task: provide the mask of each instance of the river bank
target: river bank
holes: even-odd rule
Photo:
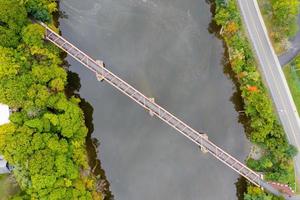
[[[81,98],[79,92],[81,85],[79,75],[69,70],[70,65],[66,59],[68,55],[64,52],[61,52],[61,58],[63,61],[63,67],[68,69],[67,76],[67,83],[65,91],[66,96],[70,98],[73,96],[75,96],[80,99],[79,105],[83,112],[86,126],[88,131],[86,138],[86,148],[89,166],[90,168],[90,172],[95,176],[96,180],[96,184],[97,190],[103,194],[103,200],[110,200],[114,198],[109,188],[109,182],[106,177],[105,172],[102,168],[100,159],[96,157],[101,153],[97,150],[100,144],[100,143],[97,139],[92,137],[92,133],[94,132],[93,115],[93,108],[90,103],[85,100],[86,99]],[[52,15],[55,17],[53,18],[55,26],[59,28],[60,26],[59,20],[66,16],[61,10],[60,6],[60,2],[58,2],[58,11]]]
[[[71,199],[79,198],[100,200],[103,196],[96,182],[96,178],[89,168],[86,147],[86,138],[88,131],[85,124],[83,111],[79,108],[80,98],[65,96],[65,87],[67,83],[67,74],[64,68],[60,50],[50,43],[44,40],[45,29],[37,24],[32,24],[32,18],[43,22],[56,29],[53,23],[53,13],[58,10],[56,2],[40,1],[38,4],[34,1],[18,2],[14,0],[0,2],[0,7],[2,11],[0,15],[1,25],[1,31],[0,37],[11,38],[6,40],[0,40],[1,67],[0,80],[0,101],[9,106],[13,111],[10,116],[10,123],[5,124],[0,127],[0,150],[4,157],[14,168],[13,172],[22,191],[15,195],[16,198],[29,199],[56,199],[60,198]]]
[[[244,108],[246,116],[250,119],[250,132],[249,137],[250,141],[258,145],[262,149],[264,153],[259,159],[249,158],[247,161],[247,165],[257,171],[263,173],[266,180],[273,180],[285,183],[287,183],[294,188],[295,184],[292,158],[296,153],[294,148],[288,144],[282,128],[277,119],[272,107],[272,103],[267,91],[262,82],[256,65],[255,58],[253,57],[249,43],[242,29],[242,22],[235,1],[227,1],[227,4],[224,2],[217,1],[217,8],[215,18],[216,22],[223,27],[221,33],[228,47],[229,51],[231,67],[237,77],[244,101]],[[258,188],[249,185],[247,193],[245,196],[248,198],[267,198],[267,197],[275,199],[277,198],[265,193]],[[279,145],[282,150],[280,150],[273,145]],[[290,155],[290,150],[295,153],[291,154]],[[283,162],[285,166],[282,166]]]
[[[98,149],[101,143],[97,139],[93,137],[94,128],[93,119],[93,114],[94,110],[90,103],[84,99],[80,97],[79,91],[81,86],[80,81],[78,74],[68,70],[68,84],[66,87],[66,92],[67,96],[71,96],[75,95],[76,97],[81,99],[79,106],[83,110],[85,121],[86,126],[88,129],[88,133],[86,139],[86,145],[87,155],[91,173],[96,177],[97,184],[97,190],[101,192],[104,196],[104,200],[113,200],[113,195],[109,188],[110,184],[106,177],[104,169],[102,167],[100,159],[97,158],[101,155]],[[70,66],[66,60],[66,55],[63,55],[63,59],[65,60],[65,65]]]
[[[211,5],[201,1],[172,1],[168,0],[158,1],[96,1],[92,0],[85,2],[67,0],[62,2],[62,9],[68,17],[60,21],[63,36],[93,57],[97,59],[105,60],[108,68],[148,95],[155,98],[157,102],[187,121],[196,129],[207,132],[210,138],[241,160],[245,159],[250,149],[237,111],[241,111],[240,100],[237,94],[235,85],[223,64],[224,51],[222,42],[214,34],[207,31],[209,24],[212,20],[210,11]],[[69,58],[70,70],[79,74],[81,85],[80,96],[90,103],[93,108],[94,132],[92,136],[102,141],[99,149],[103,167],[110,182],[111,189],[116,199],[197,199],[201,198],[209,200],[222,199],[237,199],[235,183],[240,179],[237,174],[210,156],[201,154],[198,148],[171,129],[149,115],[121,94],[115,91],[104,82],[100,83],[78,63]],[[214,191],[215,187],[219,188],[218,192]]]

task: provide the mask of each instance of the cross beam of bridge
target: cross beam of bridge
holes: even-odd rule
[[[252,183],[257,186],[265,188],[279,196],[281,193],[263,180],[262,176],[256,172],[252,170],[209,140],[204,134],[198,132],[166,110],[154,102],[153,99],[147,97],[132,86],[104,67],[102,60],[100,62],[93,59],[69,42],[64,38],[49,28],[43,23],[39,23],[46,28],[45,38],[63,50],[90,70],[95,73],[96,76],[101,78],[130,98],[144,108],[178,131],[193,142],[211,154],[226,165],[238,173]]]

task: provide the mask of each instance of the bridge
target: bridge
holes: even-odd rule
[[[147,97],[132,86],[110,71],[105,68],[103,61],[95,60],[90,57],[64,38],[52,30],[43,23],[39,23],[46,29],[45,34],[45,38],[67,53],[86,67],[95,74],[98,80],[104,80],[137,103],[149,112],[151,115],[156,116],[179,132],[197,145],[200,146],[203,151],[208,152],[216,158],[258,187],[264,188],[278,196],[283,195],[288,199],[293,193],[292,189],[286,185],[281,185],[281,188],[275,187],[276,184],[265,182],[262,175],[252,170],[209,140],[206,134],[198,132],[166,110],[153,101],[155,99]]]

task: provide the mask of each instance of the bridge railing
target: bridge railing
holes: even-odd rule
[[[93,59],[87,55],[65,39],[47,27],[45,24],[41,23],[46,29],[45,37],[47,39],[66,52],[71,56],[93,72],[98,76],[100,76],[105,80],[124,94],[129,97],[140,105],[147,110],[150,111],[159,118],[181,133],[189,139],[198,145],[205,149],[215,157],[238,173],[257,186],[260,186],[263,181],[260,175],[249,168],[206,138],[203,134],[198,132],[179,119],[169,112],[157,104],[130,85],[104,67],[103,65],[98,63]]]

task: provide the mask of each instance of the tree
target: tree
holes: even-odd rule
[[[19,33],[24,25],[26,24],[27,20],[27,15],[25,7],[16,0],[8,0],[10,1],[1,0],[0,3],[0,9],[1,7],[0,14],[0,45],[6,47],[16,47],[19,39]]]
[[[244,200],[278,200],[282,198],[278,198],[274,196],[267,194],[264,193],[260,188],[253,186],[249,186],[247,189],[247,193],[246,195],[245,193]]]
[[[30,88],[28,88],[27,95],[28,95],[27,98],[33,102],[34,102],[34,105],[32,106],[39,108],[44,108],[47,104],[47,102],[51,94],[48,89],[45,85],[37,84],[32,84]]]
[[[45,28],[38,24],[30,24],[23,28],[22,33],[22,38],[26,45],[27,44],[29,46],[33,46],[42,47],[43,45],[43,40],[45,32]]]
[[[299,14],[299,1],[297,0],[270,0],[272,8],[272,22],[276,28],[277,29],[283,34],[286,34],[287,36],[291,36],[295,34],[297,29],[296,27],[298,12]]]
[[[53,11],[51,12],[55,11],[55,8],[53,8],[53,5],[57,5],[52,3],[55,1],[51,0],[50,1],[42,0],[29,0],[27,1],[26,1],[25,5],[28,13],[36,19],[45,22],[50,22],[51,20],[51,15],[50,11]],[[48,10],[48,5],[50,5],[51,10],[49,8]]]
[[[56,92],[57,91],[61,91],[63,90],[66,83],[67,77],[67,75],[64,69],[55,65],[48,66],[42,65],[34,65],[32,68],[32,73],[33,75],[36,79],[38,83],[44,84],[48,84],[49,87],[54,89],[57,88]],[[54,83],[51,83],[52,80],[55,80]]]
[[[63,79],[57,78],[55,79],[53,79],[50,83],[49,85],[52,90],[57,91],[63,91],[65,86],[65,81]]]
[[[232,22],[228,22],[225,28],[225,32],[228,34],[233,34],[237,32],[239,27],[238,26],[234,21],[230,21]]]
[[[79,106],[80,99],[73,97],[67,98],[64,91],[67,80],[67,74],[61,66],[62,62],[59,49],[53,45],[43,40],[45,29],[37,24],[28,24],[27,14],[24,5],[30,15],[39,20],[50,21],[52,12],[57,10],[57,0],[27,0],[23,1],[13,0],[0,0],[0,102],[17,109],[10,117],[11,123],[0,126],[0,152],[10,164],[15,167],[13,172],[22,192],[11,199],[17,200],[22,199],[26,200],[35,199],[92,199],[92,193],[96,200],[102,196],[97,194],[94,179],[91,174],[85,174],[80,170],[89,168],[85,147],[85,141],[87,133],[83,113]]]
[[[291,145],[289,145],[286,151],[286,154],[291,158],[292,158],[297,155],[298,151],[296,147]]]
[[[217,1],[215,20],[217,24],[222,26],[221,34],[228,48],[231,68],[237,76],[242,96],[244,100],[244,106],[245,112],[250,121],[249,127],[250,133],[249,135],[252,142],[256,143],[261,148],[262,156],[259,160],[249,159],[246,164],[255,170],[264,172],[266,180],[273,180],[285,183],[293,183],[293,166],[291,156],[296,152],[289,146],[285,137],[284,132],[274,113],[272,103],[256,68],[256,63],[249,44],[242,30],[240,17],[235,0],[228,0],[227,6],[224,6],[221,1]],[[294,23],[295,11],[299,9],[297,0],[269,0],[281,13],[277,16],[281,15],[278,20],[282,25],[278,31],[286,32],[290,34],[292,29],[290,26],[288,32],[284,23]],[[250,186],[245,197],[246,200],[270,200],[281,199],[266,194],[258,188],[254,188]]]
[[[0,46],[7,47],[17,47],[17,46],[19,42],[19,37],[15,32],[15,31],[2,26],[0,26]]]
[[[23,106],[24,106],[26,98],[27,98],[27,94],[26,94],[29,87],[32,83],[33,81],[31,76],[29,75],[19,75],[21,76],[17,76],[9,78],[8,77],[0,79],[0,102],[4,103],[14,108],[19,108]]]
[[[19,72],[21,67],[18,63],[16,57],[16,51],[12,49],[8,48],[5,48],[0,46],[0,79],[4,78],[5,77],[9,77],[16,76]]]
[[[39,119],[31,119],[33,120],[29,120],[25,122],[25,125],[31,128],[33,128],[37,130],[38,132],[42,132],[43,130],[43,121]]]

